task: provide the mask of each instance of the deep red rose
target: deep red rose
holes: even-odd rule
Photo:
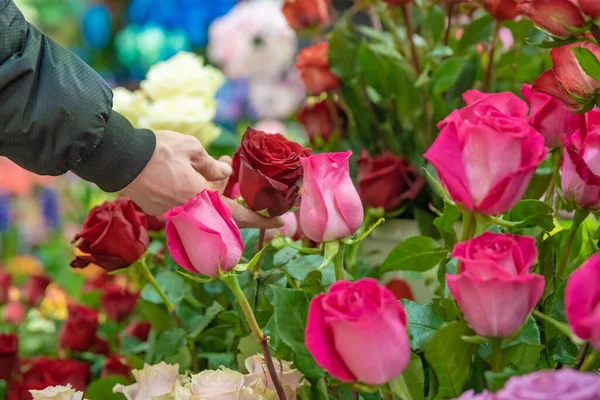
[[[14,376],[18,373],[20,365],[18,351],[19,343],[17,335],[13,333],[8,334],[0,334],[0,380],[11,381]]]
[[[166,224],[166,220],[161,216],[156,216],[146,215],[148,228],[148,231],[153,232],[159,232],[165,229]]]
[[[329,105],[327,100],[323,100],[313,105],[305,105],[301,111],[297,115],[297,120],[303,124],[311,143],[315,143],[318,137],[325,143],[329,141],[336,128],[336,117],[341,126],[345,121],[344,117],[338,106],[333,104]]]
[[[51,279],[45,276],[41,275],[32,275],[27,281],[24,286],[25,295],[29,305],[34,306],[38,305],[44,298],[46,289],[51,282]]]
[[[399,279],[391,279],[386,285],[387,288],[392,291],[397,299],[406,299],[414,301],[415,300],[413,292],[411,288],[405,280]]]
[[[130,378],[131,374],[131,365],[129,361],[126,357],[121,356],[111,355],[107,359],[104,367],[102,371],[102,376],[120,375],[126,378]]]
[[[300,72],[303,81],[308,91],[311,95],[318,95],[326,91],[337,89],[340,85],[340,79],[331,71],[328,58],[329,42],[322,42],[303,49],[300,52],[297,59],[296,66]]]
[[[101,299],[101,305],[110,318],[118,322],[122,322],[128,318],[134,310],[140,293],[131,291],[118,285],[111,285],[106,287],[105,286]]]
[[[114,201],[105,203],[92,209],[85,221],[83,231],[75,236],[74,242],[77,242],[77,246],[85,255],[79,256],[71,263],[71,267],[82,268],[91,263],[98,265],[110,271],[126,267],[137,261],[145,252],[149,244],[148,226],[146,214],[142,211],[128,198],[121,197]]]
[[[151,328],[151,324],[146,321],[133,321],[126,329],[126,333],[131,336],[136,338],[143,342],[147,341]]]
[[[82,352],[88,350],[95,342],[96,334],[98,327],[98,312],[90,308],[76,304],[70,304],[68,307],[69,313],[68,317],[63,326],[60,337],[60,347]]]
[[[314,28],[328,24],[329,20],[328,7],[326,0],[285,0],[282,11],[288,22],[291,27],[296,30],[300,30]]]
[[[83,288],[83,292],[85,293],[96,290],[102,290],[106,287],[113,284],[115,281],[115,275],[111,275],[108,273],[103,273],[93,279],[87,280],[86,281]]]
[[[8,273],[1,270],[0,271],[0,305],[7,303],[9,299],[9,294],[10,288],[12,284],[12,278],[11,274]]]
[[[225,194],[230,197],[235,183],[239,183],[241,195],[251,209],[257,211],[266,210],[271,217],[279,216],[290,210],[298,199],[303,170],[300,160],[311,154],[311,150],[287,139],[282,134],[268,134],[248,127],[243,137],[241,145],[234,157],[233,162],[234,175],[230,179]]]
[[[49,386],[64,385],[70,384],[76,389],[80,391],[84,391],[90,379],[91,375],[90,366],[86,363],[81,362],[69,359],[52,359],[44,357],[30,360],[23,363],[22,367],[23,375],[21,380],[15,383],[15,387],[10,389],[9,399],[31,399],[28,390],[42,390]],[[13,391],[15,391],[14,397],[11,397]]]
[[[517,0],[485,0],[485,7],[488,12],[498,21],[511,20],[515,18],[519,13]]]
[[[96,336],[93,340],[91,345],[90,346],[86,351],[96,354],[105,355],[103,356],[108,356],[112,353],[111,352],[109,341],[99,336]]]
[[[424,177],[418,174],[416,170],[403,158],[386,151],[382,154],[372,157],[368,153],[364,149],[358,162],[358,187],[359,193],[364,204],[369,207],[376,208],[383,208],[387,211],[391,211],[401,204],[402,200],[414,199],[422,188],[425,183]]]

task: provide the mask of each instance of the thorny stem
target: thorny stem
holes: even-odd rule
[[[576,362],[573,368],[573,369],[578,370],[580,370],[585,360],[590,346],[590,342],[585,342],[581,347],[580,351],[577,357]]]

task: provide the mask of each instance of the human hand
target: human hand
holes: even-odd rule
[[[155,132],[156,138],[156,149],[148,164],[136,179],[123,189],[123,194],[131,199],[150,215],[160,215],[172,208],[183,204],[202,190],[207,189],[223,191],[229,177],[232,173],[231,160],[228,156],[217,160],[210,156],[200,142],[195,138],[175,132],[162,130]],[[283,225],[283,221],[278,218],[265,218],[254,212],[242,206],[234,200],[223,197],[224,202],[231,210],[233,218],[240,228],[275,228]]]

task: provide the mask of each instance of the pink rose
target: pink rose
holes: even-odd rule
[[[574,272],[569,278],[565,290],[565,310],[568,321],[573,330],[577,336],[585,340],[589,340],[595,349],[600,350],[600,253],[593,256]]]
[[[339,281],[331,286],[328,293],[320,295],[311,300],[306,331],[306,346],[319,365],[339,380],[347,382],[360,381],[368,384],[379,385],[388,382],[401,374],[406,367],[410,358],[410,350],[406,327],[407,317],[403,306],[394,296],[392,292],[373,279],[365,278],[355,282]]]
[[[579,6],[583,13],[589,16],[594,19],[599,19],[600,17],[600,2],[597,0],[578,0]]]
[[[447,275],[448,286],[467,321],[477,334],[483,336],[508,337],[515,333],[523,324],[531,311],[543,294],[545,282],[544,276],[528,273],[538,254],[534,238],[516,235],[487,233],[456,245],[452,256],[460,261],[460,270],[458,275]]]
[[[553,35],[560,37],[567,38],[573,35],[572,30],[568,27],[579,28],[585,26],[586,22],[581,12],[575,3],[570,0],[525,0],[518,4],[519,11],[537,25],[543,28]]]
[[[523,85],[521,93],[526,99],[530,105],[530,110],[528,120],[529,124],[544,136],[546,146],[550,148],[558,147],[562,145],[562,135],[570,135],[579,129],[585,127],[586,119],[585,115],[581,114],[576,114],[565,109],[562,102],[544,93],[538,92],[532,92],[532,85]]]
[[[4,315],[3,316],[4,320],[8,323],[14,324],[18,324],[22,322],[25,318],[26,310],[25,306],[20,302],[11,302],[5,306],[3,311]]]
[[[538,165],[545,159],[547,152],[542,135],[530,126],[525,118],[528,112],[527,104],[511,93],[488,94],[470,90],[464,96],[467,106],[452,113],[438,125],[443,128],[436,140],[424,156],[436,169],[442,182],[446,187],[453,199],[471,210],[490,215],[495,215],[510,210],[522,197]]]
[[[300,222],[303,233],[310,239],[316,242],[323,242],[335,240],[354,234],[360,227],[363,221],[364,213],[360,197],[351,179],[349,172],[349,159],[352,153],[348,152],[316,154],[301,160],[304,171],[304,185],[301,199],[300,214]]]
[[[279,235],[292,238],[295,238],[298,230],[298,220],[296,214],[292,211],[282,215],[281,218],[285,224],[282,228],[267,229],[265,232],[265,242],[270,242],[275,236]]]
[[[244,247],[240,231],[233,220],[230,211],[222,201],[218,191],[204,190],[191,199],[185,204],[170,210],[164,216],[167,220],[166,233],[168,247],[175,261],[184,268],[189,271],[209,276],[218,276],[219,264],[223,271],[229,271],[236,266],[242,255]]]
[[[594,210],[600,210],[600,158],[598,154],[600,150],[600,127],[593,129],[585,135],[585,131],[580,130],[570,136],[564,138],[565,155],[564,153],[561,167],[562,175],[561,181],[563,196],[568,202],[574,202],[577,206]]]

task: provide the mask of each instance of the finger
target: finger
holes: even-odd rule
[[[220,157],[219,156],[219,161],[225,162],[226,163],[232,166],[233,160],[230,156],[225,155]]]
[[[223,200],[230,209],[232,213],[232,216],[239,228],[253,228],[266,229],[283,227],[284,223],[282,219],[278,217],[274,218],[265,218],[241,205],[234,200],[222,197]]]
[[[210,156],[202,145],[198,144],[198,146],[194,148],[190,158],[193,168],[205,177],[208,181],[216,181],[224,179],[230,176],[233,171],[231,165],[226,161],[217,160]]]
[[[194,169],[190,167],[185,172],[179,181],[177,187],[176,200],[179,204],[172,205],[172,207],[184,204],[196,195],[205,189],[212,190],[217,190],[214,185],[204,179],[205,178]]]

